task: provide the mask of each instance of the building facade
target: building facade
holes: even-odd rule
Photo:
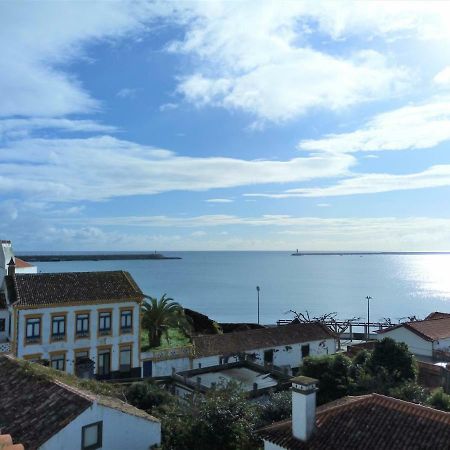
[[[4,278],[2,290],[3,294],[3,308],[0,313],[5,316],[5,329],[3,333],[10,345],[10,352],[17,357],[33,361],[45,361],[53,368],[83,377],[95,376],[99,379],[141,377],[140,354],[140,308],[143,296],[130,274],[121,271],[103,272],[81,272],[34,274],[16,274],[10,266],[10,271]]]

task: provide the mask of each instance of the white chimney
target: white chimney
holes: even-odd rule
[[[316,393],[318,380],[304,376],[300,376],[292,379],[292,428],[293,436],[301,441],[306,442],[311,436],[315,428],[316,416]]]

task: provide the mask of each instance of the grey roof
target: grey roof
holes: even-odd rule
[[[66,384],[53,378],[52,370],[39,366],[39,370],[33,370],[34,364],[16,360],[12,356],[0,355],[0,427],[3,433],[11,434],[15,439],[23,444],[27,450],[33,450],[38,448],[78,416],[95,402],[150,421],[158,422],[159,421],[145,412],[115,398],[96,395],[84,390]]]
[[[322,324],[313,322],[315,323],[306,323],[292,324],[223,334],[213,335],[208,335],[193,337],[194,355],[197,357],[217,355],[226,355],[235,354],[240,352],[293,344],[320,340],[331,339],[335,337],[332,331],[326,326]]]
[[[122,271],[107,271],[103,272],[78,272],[56,273],[26,274],[20,274],[4,277],[10,298],[10,302],[18,306],[33,306],[70,303],[90,303],[102,301],[117,301],[138,300],[142,299],[143,294],[129,273]]]

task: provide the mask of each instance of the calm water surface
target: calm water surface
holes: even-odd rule
[[[292,257],[289,252],[168,252],[164,254],[182,256],[182,260],[159,260],[55,262],[37,263],[40,271],[45,272],[108,270],[128,270],[146,294],[158,297],[166,293],[187,307],[201,311],[219,321],[256,321],[257,303],[256,285],[260,285],[261,322],[274,324],[275,320],[292,317],[287,312],[291,309],[316,315],[328,312],[337,312],[339,318],[366,317],[366,295],[372,296],[371,318],[377,320],[386,317],[396,319],[414,314],[422,317],[434,310],[450,311],[450,255],[349,255],[337,256],[321,255]]]

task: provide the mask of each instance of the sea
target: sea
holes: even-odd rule
[[[352,255],[348,254],[291,256],[291,252],[240,252],[236,251],[218,252],[163,252],[167,256],[178,256],[183,259],[44,262],[36,263],[40,272],[124,270],[130,272],[144,293],[155,298],[166,294],[186,307],[202,312],[218,322],[256,322],[258,307],[258,285],[259,289],[260,323],[272,324],[281,319],[292,319],[294,311],[315,317],[328,313],[336,313],[337,319],[360,318],[365,320],[367,316],[367,296],[373,297],[370,301],[370,321],[378,321],[388,317],[394,322],[414,315],[418,318],[423,318],[432,311],[450,311],[450,254],[378,254]]]

